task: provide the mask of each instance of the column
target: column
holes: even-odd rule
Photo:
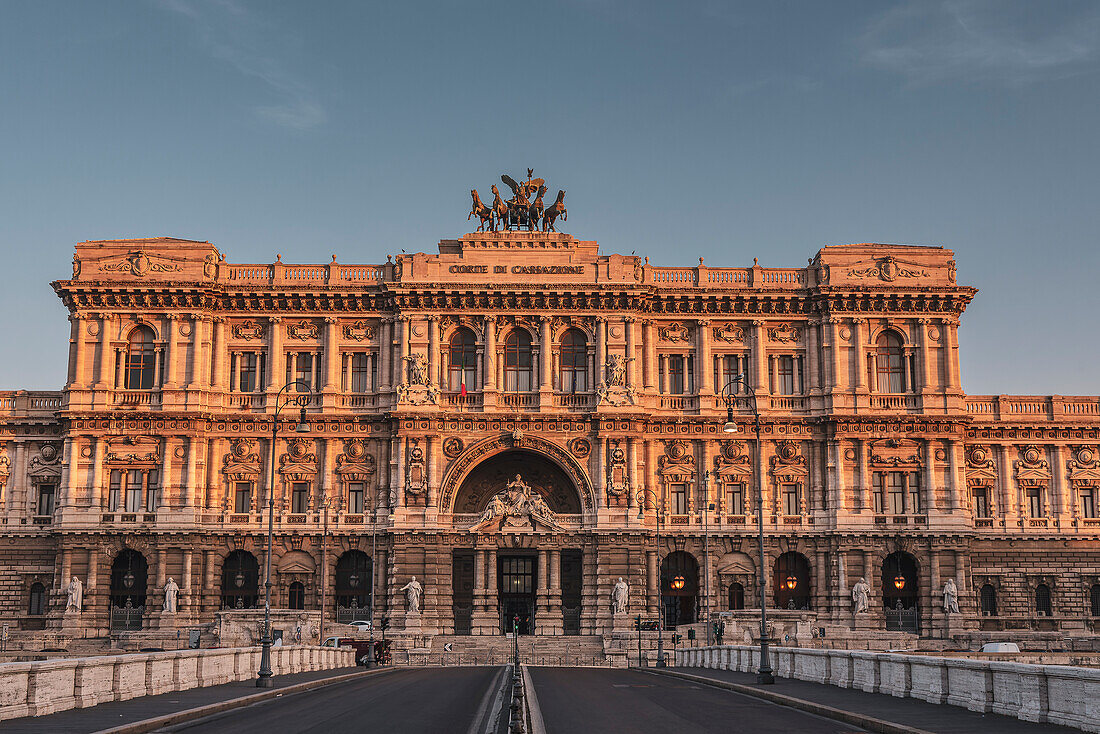
[[[407,382],[407,363],[404,359],[410,355],[411,327],[411,317],[403,315],[394,325],[399,329],[398,342],[398,353],[399,357],[395,365],[395,379],[394,384],[399,385]]]
[[[939,610],[939,612],[932,615],[934,619],[940,617],[943,612],[942,605],[937,605],[935,596],[940,592],[941,586],[940,559],[940,551],[934,547],[930,549],[930,586],[922,601],[926,605],[929,610]]]
[[[61,480],[59,484],[60,494],[58,505],[63,508],[73,504],[76,475],[75,471],[78,453],[76,442],[71,438],[66,438],[63,445],[62,470]]]
[[[539,369],[540,380],[539,389],[540,393],[549,393],[552,391],[551,380],[551,356],[552,352],[551,339],[551,324],[549,315],[541,318],[540,327],[540,336]]]
[[[1071,515],[1076,516],[1076,503],[1067,490],[1065,475],[1066,471],[1062,453],[1062,445],[1054,444],[1051,448],[1050,460],[1053,480],[1051,509],[1050,514],[1065,524],[1069,519]]]
[[[392,371],[391,366],[393,343],[392,329],[394,321],[393,317],[384,317],[381,321],[379,333],[380,373],[379,382],[379,392],[386,393],[390,391]]]
[[[658,612],[658,599],[659,595],[658,580],[658,551],[654,550],[652,551],[646,551],[646,586],[647,590],[646,599],[646,610],[647,616],[655,616]]]
[[[93,461],[94,461],[91,486],[89,490],[88,505],[94,509],[102,506],[103,490],[103,473],[106,449],[106,441],[101,437],[93,437]]]
[[[804,386],[808,386],[808,393],[813,394],[819,393],[822,387],[819,380],[819,367],[821,356],[820,331],[821,319],[811,319],[807,322],[806,335],[806,360],[803,378]]]
[[[192,572],[193,550],[188,548],[183,551],[183,563],[182,578],[180,583],[181,591],[179,603],[178,607],[180,611],[189,612],[191,607],[192,581]]]
[[[840,343],[839,332],[841,320],[839,317],[829,317],[828,322],[829,346],[829,357],[826,363],[826,386],[835,392],[847,386],[847,369],[843,359],[843,351]]]
[[[628,487],[627,506],[633,508],[635,504],[635,495],[639,486],[637,467],[637,440],[634,436],[627,437],[627,465]]]
[[[636,366],[638,362],[636,351],[635,326],[635,318],[629,315],[624,317],[624,328],[626,344],[626,386],[633,387],[637,386],[636,371]]]
[[[428,373],[428,379],[435,385],[442,386],[443,381],[441,376],[440,369],[439,326],[437,315],[427,315],[428,343],[427,365]]]
[[[486,593],[485,615],[487,624],[494,630],[499,630],[499,606],[497,582],[497,549],[489,549],[487,554]]]
[[[598,385],[604,383],[606,379],[607,345],[607,325],[606,318],[602,316],[596,316],[596,338],[597,342],[596,347],[596,368],[595,383]]]
[[[209,385],[217,391],[227,391],[229,381],[225,372],[226,368],[227,343],[225,333],[226,326],[224,316],[213,316],[213,336],[211,348],[213,352],[214,365]]]
[[[98,585],[99,548],[94,545],[89,547],[88,552],[87,572],[85,582],[85,587],[84,608],[93,613],[96,606],[96,592]]]
[[[767,371],[767,358],[765,338],[765,321],[756,318],[752,323],[753,360],[754,364],[751,377],[752,386],[758,396],[767,396],[770,392],[766,381]]]
[[[198,606],[197,612],[201,614],[203,606],[203,596],[208,595],[213,598],[213,608],[221,607],[218,597],[220,593],[220,586],[215,586],[213,562],[213,552],[209,550],[203,550],[203,585],[200,590]]]
[[[267,389],[271,392],[278,392],[283,385],[282,381],[285,377],[283,348],[282,343],[282,334],[281,317],[268,317],[269,331],[269,353],[267,357]]]
[[[338,391],[338,369],[340,362],[340,356],[338,340],[337,318],[331,317],[325,317],[324,364],[324,376],[322,388],[325,393],[332,393]]]
[[[873,512],[873,501],[869,502],[868,491],[870,480],[868,475],[869,455],[869,442],[861,439],[854,441],[857,448],[858,466],[857,470],[856,503],[855,512]]]
[[[698,387],[698,393],[702,395],[709,395],[714,393],[716,387],[712,384],[714,367],[711,355],[711,339],[710,319],[698,319],[696,323],[696,346],[698,357],[696,364],[696,383]]]
[[[943,318],[941,322],[941,340],[943,347],[946,370],[946,379],[945,392],[958,392],[960,389],[958,373],[958,359],[956,351],[957,343],[957,336],[956,331],[959,320],[951,318]]]
[[[425,493],[426,508],[430,510],[434,510],[434,505],[437,498],[437,465],[439,461],[435,454],[436,436],[430,435],[424,436],[424,456],[426,464],[427,480],[427,487]]]
[[[863,331],[866,320],[862,318],[851,318],[852,325],[853,359],[855,366],[856,380],[855,387],[858,392],[862,392],[867,390],[866,371],[866,358],[864,352],[864,348]]]
[[[937,509],[935,500],[936,494],[936,487],[935,482],[936,478],[935,463],[936,441],[927,438],[924,442],[925,459],[924,468],[922,479],[922,486],[925,492],[923,514],[928,515]]]
[[[207,372],[210,367],[209,355],[210,355],[209,347],[203,348],[209,343],[208,330],[209,319],[204,317],[200,314],[190,314],[192,330],[191,337],[190,362],[191,367],[187,384],[188,390],[195,390],[199,389],[208,382]]]
[[[484,354],[483,363],[484,369],[483,392],[489,394],[497,392],[497,359],[496,336],[496,325],[495,318],[490,316],[484,319]]]
[[[958,454],[961,450],[961,444],[949,441],[947,446],[949,469],[949,477],[947,497],[947,512],[952,513],[956,511],[960,508],[961,486],[965,484],[964,482],[960,483],[960,468],[961,464],[958,459]]]
[[[111,321],[114,315],[107,313],[101,313],[99,317],[100,330],[99,338],[94,351],[93,378],[93,388],[102,389],[106,387],[110,351],[109,346],[110,338],[109,334]]]
[[[656,390],[657,378],[656,380],[657,370],[656,345],[654,335],[654,329],[653,322],[648,319],[642,320],[644,365],[644,386],[646,390],[651,393]]]
[[[165,436],[164,441],[164,448],[160,470],[159,479],[161,490],[161,505],[167,508],[178,506],[172,489],[172,462],[174,458],[174,441],[173,437]]]
[[[194,437],[187,438],[187,456],[184,480],[181,487],[181,505],[184,507],[190,507],[194,506],[194,492],[197,482],[197,458],[199,450],[200,440]]]
[[[178,364],[181,360],[178,333],[178,314],[169,313],[165,315],[164,325],[166,346],[164,357],[164,388],[174,388],[178,386]]]
[[[930,348],[928,332],[930,322],[929,318],[924,317],[917,319],[919,334],[919,339],[918,343],[920,351],[918,373],[917,377],[920,383],[916,388],[920,392],[931,390],[933,386],[931,378],[931,363]]]
[[[71,315],[69,319],[72,325],[72,347],[74,351],[74,371],[71,385],[74,387],[84,387],[86,383],[85,374],[85,365],[86,357],[84,347],[85,315],[79,312]]]

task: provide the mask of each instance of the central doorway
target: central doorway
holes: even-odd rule
[[[511,632],[515,622],[519,634],[526,635],[534,634],[535,586],[537,557],[532,555],[508,555],[498,557],[498,584],[501,633]]]

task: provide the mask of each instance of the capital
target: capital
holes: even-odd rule
[[[272,316],[267,319],[269,324],[278,324],[282,322],[282,317],[278,316]]]
[[[336,324],[338,321],[337,317],[331,316],[324,317],[324,322],[327,324]]]

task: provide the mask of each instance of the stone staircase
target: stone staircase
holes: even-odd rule
[[[434,635],[428,650],[412,650],[397,653],[395,662],[425,665],[505,664],[512,660],[512,639],[502,635],[486,636]],[[599,636],[534,636],[520,635],[519,640],[519,653],[522,662],[535,665],[574,666],[607,666],[612,663],[605,652],[603,638]]]

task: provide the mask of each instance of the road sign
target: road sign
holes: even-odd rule
[[[451,652],[453,649],[453,643],[449,642],[445,643],[444,642],[443,648],[445,652]]]

